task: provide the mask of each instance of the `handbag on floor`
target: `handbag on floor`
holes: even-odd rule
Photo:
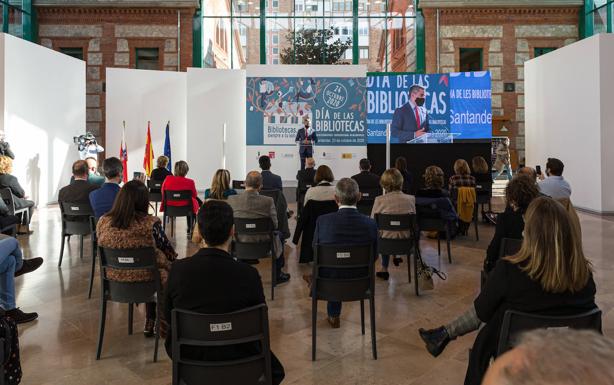
[[[417,261],[418,265],[418,286],[420,291],[426,291],[434,289],[434,284],[433,275],[437,275],[440,279],[445,280],[447,279],[447,275],[433,267],[426,265],[423,261],[421,255],[418,255]]]
[[[21,381],[22,375],[22,371],[20,363],[19,348],[17,324],[14,320],[6,316],[4,310],[0,309],[0,361],[2,364],[2,368],[4,379],[4,384],[9,385],[18,385]]]

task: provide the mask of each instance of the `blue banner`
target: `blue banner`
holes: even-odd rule
[[[253,77],[247,79],[247,92],[246,97],[247,109],[246,126],[247,124],[246,145],[295,145],[295,138],[298,130],[303,128],[303,117],[310,117],[311,126],[316,132],[319,146],[363,146],[367,145],[366,110],[366,78],[339,78]]]
[[[492,135],[492,114],[491,91],[491,81],[490,72],[486,71],[479,72],[470,72],[454,73],[450,74],[450,123],[452,132],[458,132],[462,134],[458,138],[465,139],[490,138]]]

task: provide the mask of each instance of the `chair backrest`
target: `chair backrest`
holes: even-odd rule
[[[380,235],[378,237],[378,253],[385,255],[407,255],[411,252],[417,238],[416,232],[417,226],[416,214],[402,214],[398,215],[388,214],[375,214],[375,220],[379,230],[388,231],[410,231],[410,239],[405,238],[400,239],[384,238]]]
[[[435,202],[427,205],[420,204],[416,204],[417,221],[419,229],[422,231],[445,231],[447,223],[442,217],[440,209]]]
[[[150,179],[147,181],[147,185],[150,190],[157,190],[157,191],[161,190],[163,182],[164,181],[158,180]]]
[[[512,348],[516,344],[518,336],[523,332],[538,329],[558,328],[587,329],[594,330],[600,333],[602,332],[602,313],[600,309],[596,308],[584,313],[567,316],[549,316],[526,313],[511,310],[507,310],[504,316],[499,339],[497,354],[499,356]]]
[[[173,385],[185,384],[189,385],[206,383],[212,385],[238,384],[247,385],[265,384],[270,385],[272,381],[268,318],[266,304],[262,304],[227,314],[203,314],[177,309],[172,310],[172,337]],[[210,361],[206,359],[221,358]]]
[[[14,215],[15,211],[14,198],[11,189],[7,187],[5,188],[0,189],[0,196],[6,205],[9,211],[9,215]]]
[[[93,209],[89,203],[60,202],[60,206],[63,230],[65,234],[78,235],[86,235],[91,233],[92,229],[90,223],[90,218],[94,217]]]
[[[274,225],[271,218],[234,218],[235,230],[235,239],[233,243],[233,250],[234,254],[237,259],[258,259],[270,256],[273,250],[273,237]],[[250,241],[240,240],[246,236]]]
[[[235,190],[244,190],[245,188],[245,181],[243,180],[233,180],[232,183],[232,188]]]
[[[499,260],[505,257],[514,255],[519,252],[522,245],[523,239],[502,238],[499,254]]]
[[[100,270],[102,286],[102,295],[108,300],[125,303],[138,303],[155,302],[155,294],[161,292],[160,274],[157,268],[156,259],[156,252],[153,247],[149,247],[129,249],[116,249],[99,247],[100,253]],[[107,275],[109,269],[126,271],[127,270],[145,270],[151,273],[152,280],[143,282],[131,282],[115,281],[108,278]]]
[[[165,214],[168,216],[185,216],[192,215],[193,206],[192,203],[192,192],[189,190],[165,190],[163,200],[164,200]],[[167,203],[169,202],[183,202],[183,205],[175,206],[169,206]]]
[[[312,294],[318,299],[334,301],[352,301],[369,298],[374,293],[374,266],[373,243],[365,244],[341,245],[331,244],[317,244],[314,250],[314,256]],[[337,276],[344,276],[343,271],[353,271],[352,278],[330,278],[326,272],[338,271]]]
[[[360,189],[361,199],[359,202],[365,202],[374,201],[376,197],[382,195],[382,189],[380,188],[371,188],[367,189]]]

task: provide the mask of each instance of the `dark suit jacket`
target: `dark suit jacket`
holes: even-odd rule
[[[487,249],[487,253],[486,260],[484,264],[484,268],[486,272],[490,272],[495,266],[498,259],[501,245],[503,238],[519,239],[523,239],[524,221],[521,211],[514,211],[511,207],[507,206],[504,212],[498,215],[495,233]]]
[[[153,169],[151,174],[150,179],[157,181],[164,181],[167,176],[172,175],[174,174],[167,169],[158,167],[158,168]]]
[[[97,190],[99,186],[90,183],[86,180],[74,180],[72,183],[60,189],[58,196],[58,202],[81,203],[90,203],[89,196],[90,192]]]
[[[99,218],[105,214],[110,211],[114,203],[115,198],[120,190],[120,186],[115,183],[106,183],[101,187],[91,192],[89,196],[90,203],[94,212],[95,217]]]
[[[14,196],[18,198],[24,198],[25,192],[21,185],[19,184],[18,179],[14,176],[10,174],[0,174],[0,188],[9,188]]]
[[[273,173],[269,170],[263,170],[261,173],[263,181],[263,190],[282,190],[283,188],[282,184],[282,180],[280,176]]]
[[[306,169],[298,171],[296,177],[298,181],[298,186],[299,188],[303,187],[303,188],[308,185],[312,186],[316,184],[314,180],[316,172],[315,168],[306,168]]]
[[[373,242],[373,255],[377,255],[377,244],[378,230],[376,222],[369,217],[360,213],[357,209],[349,208],[343,208],[333,213],[322,215],[317,220],[314,234],[313,245],[320,244],[361,244]]]
[[[396,109],[393,116],[391,127],[391,139],[396,138],[399,143],[404,143],[414,139],[416,131],[423,129],[427,132],[429,131],[428,115],[420,123],[422,124],[418,129],[415,114],[408,102],[402,106]]]
[[[295,138],[295,142],[299,142],[299,154],[303,154],[312,152],[313,148],[311,142],[316,143],[318,142],[316,131],[315,133],[315,129],[312,134],[308,135],[304,127],[297,131],[297,134]],[[303,142],[307,138],[310,142],[310,144],[305,145]]]
[[[361,171],[360,173],[352,176],[351,178],[355,180],[358,184],[360,191],[371,189],[381,189],[380,183],[380,177],[376,174],[369,171]]]
[[[303,209],[301,215],[298,220],[293,238],[293,243],[298,245],[302,235],[302,241],[300,251],[299,263],[307,263],[313,261],[313,250],[312,243],[317,220],[320,216],[337,211],[338,207],[335,201],[323,201],[309,200]]]

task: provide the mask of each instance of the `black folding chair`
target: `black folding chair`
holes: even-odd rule
[[[520,251],[522,244],[523,240],[521,239],[503,238],[501,241],[498,257],[499,260],[505,258],[503,257],[514,255]],[[481,288],[483,288],[487,280],[488,276],[485,270],[481,270]]]
[[[277,256],[275,255],[274,244],[275,240],[274,225],[270,218],[257,218],[251,219],[234,217],[235,231],[235,237],[232,250],[234,257],[240,260],[250,260],[267,258],[271,258],[271,299],[274,300],[274,289],[276,285],[276,264]],[[241,241],[240,239],[245,237],[251,239],[262,239],[254,241]]]
[[[232,188],[235,190],[245,190],[245,181],[243,180],[233,180],[232,183]]]
[[[375,197],[382,195],[382,190],[379,188],[375,188],[371,189],[364,189],[360,190],[361,198],[357,204],[357,208],[359,212],[365,215],[370,216],[374,203]]]
[[[60,202],[62,232],[61,233],[61,245],[60,256],[58,266],[61,267],[66,239],[72,235],[78,235],[80,242],[80,258],[83,259],[83,250],[84,236],[92,234],[92,229],[90,223],[90,217],[94,217],[94,213],[89,203],[80,203]]]
[[[383,238],[378,234],[378,254],[394,256],[397,255],[407,255],[407,261],[408,282],[411,283],[411,256],[414,255],[414,266],[415,292],[417,296],[419,295],[418,278],[418,264],[416,252],[416,242],[418,241],[417,232],[417,222],[415,214],[392,215],[390,214],[376,214],[375,217],[379,231],[409,231],[410,238],[401,239]]]
[[[149,191],[149,201],[155,203],[155,214],[157,217],[158,211],[158,204],[162,202],[162,197],[161,190],[163,182],[158,180],[148,179],[147,184]]]
[[[477,204],[481,209],[482,214],[485,212],[484,205],[488,205],[488,211],[491,211],[492,186],[492,181],[491,183],[480,183],[476,185]]]
[[[171,222],[171,235],[174,236],[175,223],[174,222],[175,218],[180,217],[185,217],[189,218],[188,234],[191,234],[194,221],[194,216],[192,200],[192,192],[189,190],[180,190],[174,191],[165,189],[163,199],[164,212],[163,217],[163,228],[166,233],[166,224],[169,219]],[[179,206],[169,206],[167,202],[182,202],[183,204]]]
[[[173,385],[193,385],[198,384],[219,385],[234,384],[251,385],[272,384],[271,359],[269,340],[269,330],[267,308],[265,303],[231,313],[223,314],[202,314],[173,308],[172,315],[172,341]],[[246,346],[254,345],[254,349],[243,355],[222,360],[211,361],[190,357],[188,352],[200,348],[214,355],[216,349],[240,350]]]
[[[21,223],[24,223],[24,215],[25,217],[25,223],[30,223],[29,213],[29,209],[27,208],[16,209],[14,197],[10,188],[7,187],[0,189],[0,196],[3,200],[9,210],[8,214],[20,217],[22,219]]]
[[[452,263],[450,243],[451,241],[451,223],[442,217],[440,210],[435,203],[428,205],[416,205],[418,227],[420,231],[437,231],[438,256],[441,256],[441,240],[438,232],[445,232],[446,236],[446,244],[449,263]]]
[[[92,251],[92,265],[91,270],[89,287],[88,294],[88,299],[91,299],[94,278],[96,265],[97,251],[98,248],[97,243],[97,237],[96,230],[98,219],[91,215],[90,220],[91,235]]]
[[[128,334],[131,335],[133,331],[133,304],[156,302],[155,344],[153,362],[157,361],[159,340],[160,312],[162,311],[160,303],[161,287],[160,275],[156,263],[156,253],[153,247],[130,249],[113,249],[100,247],[101,309],[96,359],[100,360],[105,326],[107,301],[127,303],[129,312],[128,317]],[[147,270],[153,277],[151,281],[141,282],[127,282],[113,281],[107,277],[108,269],[121,270]]]
[[[549,316],[519,312],[512,310],[507,310],[504,316],[498,343],[497,357],[514,347],[520,334],[524,332],[537,329],[560,328],[567,328],[585,330],[593,330],[602,334],[602,312],[598,307],[593,310],[579,314],[567,316]]]
[[[312,285],[312,361],[316,360],[316,340],[317,300],[346,302],[353,301],[360,301],[361,313],[361,329],[363,336],[365,333],[364,306],[364,300],[369,300],[370,306],[371,339],[373,359],[377,359],[375,327],[374,282],[374,257],[372,244],[346,245],[329,245],[317,244],[314,251],[314,257]],[[347,269],[358,270],[357,274],[352,274],[353,278],[330,278],[326,276],[342,275]]]

